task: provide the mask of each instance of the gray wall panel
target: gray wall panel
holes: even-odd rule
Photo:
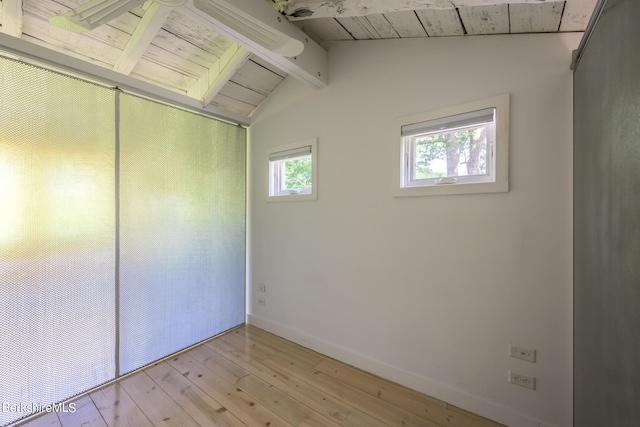
[[[120,146],[120,373],[124,374],[243,323],[245,315],[245,184],[246,132],[243,128],[209,119],[198,115],[129,95],[120,95]]]
[[[39,406],[60,401],[110,380],[115,376],[115,314],[114,265],[116,257],[115,238],[115,181],[114,94],[111,90],[12,60],[0,57],[0,405],[0,426],[40,410]]]
[[[580,427],[599,426],[640,426],[640,156],[640,3],[636,0],[609,0],[575,73],[575,358],[574,425]]]

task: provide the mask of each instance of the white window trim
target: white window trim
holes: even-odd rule
[[[469,194],[503,192],[508,192],[509,144],[509,93],[498,96],[476,101],[397,119],[395,125],[395,134],[397,138],[399,159],[396,163],[396,171],[394,179],[394,197],[415,196]],[[403,186],[406,166],[405,147],[401,133],[402,126],[433,120],[488,108],[496,108],[494,160],[495,170],[495,182],[470,182],[463,179],[458,182],[449,184],[417,186]]]
[[[311,138],[305,140],[293,143],[270,148],[267,153],[266,159],[267,171],[267,202],[281,202],[302,201],[317,200],[317,160],[318,156],[317,147],[317,138]],[[283,194],[271,195],[271,187],[273,183],[270,160],[271,155],[277,153],[285,151],[299,149],[307,146],[311,146],[312,180],[312,189],[308,192],[293,193]]]

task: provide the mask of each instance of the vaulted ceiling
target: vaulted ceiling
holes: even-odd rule
[[[283,66],[296,61],[297,57],[274,61],[274,56],[264,57],[263,52],[236,40],[232,41],[194,14],[190,1],[184,6],[171,8],[150,0],[113,20],[88,32],[76,33],[58,28],[48,23],[51,17],[65,13],[83,4],[87,0],[0,0],[0,32],[135,78],[198,100],[205,106],[210,104],[248,117],[255,109],[289,73],[298,68]],[[528,33],[584,31],[597,0],[546,1],[542,0],[326,0],[249,0],[255,2],[269,2],[284,20],[289,20],[305,33],[300,33],[306,44],[324,44],[331,41],[421,37],[436,37]]]

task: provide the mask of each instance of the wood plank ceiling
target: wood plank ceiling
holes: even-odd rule
[[[48,19],[84,4],[87,0],[0,0],[0,31],[33,43],[136,78],[200,100],[205,107],[209,103],[248,117],[285,77],[286,73],[217,33],[185,11],[183,7],[169,8],[150,1],[89,32],[75,33],[60,29],[50,24]],[[478,5],[456,7],[456,1],[437,0],[437,9],[426,8],[422,0],[371,0],[364,2],[357,0],[275,0],[276,7],[317,43],[342,40],[362,40],[395,38],[584,31],[597,0],[538,1],[514,0],[511,4],[505,0],[461,0],[460,4],[473,3]]]
[[[448,2],[450,7],[416,9],[387,6],[381,9],[389,12],[363,14],[361,10],[348,10],[346,3],[359,4],[353,0],[342,1],[342,10],[327,11],[322,9],[315,0],[293,1],[281,9],[300,28],[317,42],[417,37],[438,37],[476,35],[564,32],[584,31],[595,6],[596,0],[539,1],[531,2],[492,4],[462,7],[455,7],[456,1]],[[316,11],[311,15],[296,16],[300,10],[317,7]],[[388,3],[397,3],[397,0],[392,0]],[[371,6],[368,11],[374,10]]]

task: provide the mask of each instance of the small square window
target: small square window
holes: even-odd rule
[[[316,200],[316,160],[317,140],[314,138],[297,143],[273,148],[268,156],[269,166],[269,201]]]
[[[272,187],[271,196],[277,196],[297,194],[310,194],[312,189],[312,175],[311,146],[298,149],[274,153],[270,157],[270,164],[272,179]]]
[[[398,122],[401,138],[400,195],[457,194],[491,192],[502,192],[508,190],[508,95],[402,119]]]

